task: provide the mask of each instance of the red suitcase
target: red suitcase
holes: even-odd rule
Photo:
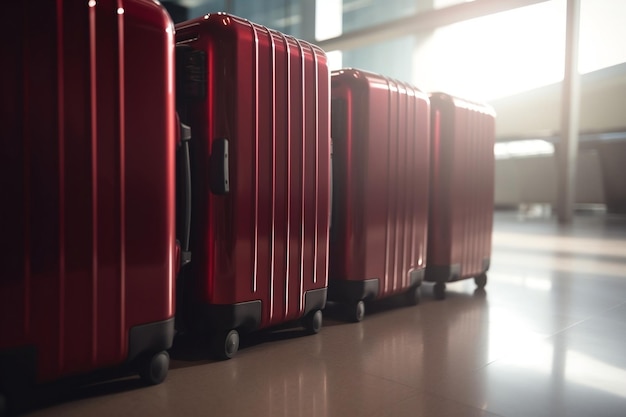
[[[434,293],[437,299],[445,298],[446,282],[474,277],[478,288],[484,288],[490,263],[494,192],[494,165],[495,113],[490,107],[440,93],[432,93],[431,97],[431,179],[429,231],[426,281],[435,282]]]
[[[333,186],[329,284],[329,299],[347,304],[351,320],[360,321],[365,313],[363,300],[381,298],[405,292],[410,303],[415,304],[419,301],[420,287],[425,269],[427,234],[429,158],[429,99],[426,95],[411,85],[361,70],[346,69],[333,72],[331,77],[333,161]]]
[[[76,2],[59,0],[52,2],[9,2],[3,5],[3,63],[1,73],[2,160],[0,178],[4,202],[0,218],[2,265],[0,280],[0,393],[10,394],[22,383],[38,383],[124,364],[140,364],[140,372],[147,382],[158,383],[166,377],[169,360],[167,353],[173,338],[173,278],[178,266],[175,236],[175,176],[176,126],[174,84],[174,27],[159,3],[149,0],[105,0]]]
[[[196,306],[190,320],[214,331],[215,353],[222,358],[230,358],[238,349],[238,331],[264,328],[302,319],[310,332],[316,333],[321,325],[321,313],[326,301],[328,264],[328,238],[330,207],[330,90],[326,56],[318,47],[234,16],[218,12],[177,25],[177,60],[181,60],[178,76],[187,109],[183,114],[195,133],[191,147],[193,172],[207,175],[194,175],[191,281]]]

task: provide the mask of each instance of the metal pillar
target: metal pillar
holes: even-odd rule
[[[316,41],[315,35],[316,17],[316,4],[317,0],[301,0],[300,3],[301,27],[301,32],[299,37],[313,43],[317,42]]]
[[[579,22],[580,18],[580,0],[567,0],[565,66],[562,93],[561,132],[557,157],[558,163],[559,183],[557,205],[558,222],[562,224],[568,224],[572,223],[575,199],[576,181],[576,171],[578,151],[580,91],[580,77],[578,69]]]
[[[228,13],[233,13],[233,7],[234,9],[233,0],[224,0],[224,11]]]

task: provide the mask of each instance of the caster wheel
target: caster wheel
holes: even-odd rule
[[[434,285],[434,295],[435,299],[440,300],[444,300],[446,297],[446,284],[444,283],[439,282]]]
[[[348,316],[351,321],[355,322],[359,322],[363,320],[365,312],[365,305],[363,300],[359,300],[358,302],[350,304],[348,308]]]
[[[487,277],[486,273],[484,273],[479,275],[474,278],[476,286],[479,288],[477,289],[484,289],[487,283]]]
[[[304,319],[304,326],[308,334],[317,334],[320,330],[322,326],[323,319],[323,315],[321,310],[317,310],[307,315]]]
[[[219,359],[225,360],[233,357],[237,353],[239,346],[239,334],[237,330],[232,329],[224,332],[219,332],[214,335],[213,350],[214,355]]]
[[[418,285],[409,289],[406,294],[406,299],[408,304],[412,306],[417,305],[419,304],[421,296],[421,286]]]
[[[145,358],[141,360],[139,367],[139,374],[142,380],[148,385],[156,385],[162,383],[165,379],[167,375],[169,367],[169,354],[165,351],[161,351]]]

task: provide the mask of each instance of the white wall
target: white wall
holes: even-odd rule
[[[561,87],[559,83],[551,85],[510,97],[490,101],[497,113],[496,136],[501,138],[543,136],[547,132],[556,133],[560,130]],[[621,64],[609,68],[583,75],[581,81],[580,128],[582,132],[599,132],[626,129],[626,64]]]

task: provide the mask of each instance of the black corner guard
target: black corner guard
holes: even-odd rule
[[[373,299],[377,297],[379,293],[379,279],[373,278],[374,279],[358,280],[329,279],[328,296],[328,300],[339,302],[351,302],[369,299]]]
[[[483,267],[483,273],[487,272],[490,268],[490,258],[484,258],[482,263]]]
[[[421,285],[424,280],[426,271],[424,267],[419,269],[414,269],[410,271],[409,275],[410,287],[416,287],[421,286]]]
[[[428,265],[426,268],[425,280],[431,282],[436,282],[443,283],[457,281],[467,277],[461,276],[461,264],[455,264],[453,265],[447,265],[443,266],[433,265]],[[482,271],[476,275],[479,275],[488,271],[490,267],[490,258],[485,258],[482,262]]]
[[[305,293],[305,297],[304,316],[306,316],[310,313],[317,310],[322,310],[326,307],[327,293],[328,293],[327,288],[322,288],[320,289],[310,290]]]
[[[11,414],[13,410],[13,402],[20,404],[25,401],[28,401],[28,390],[35,385],[37,372],[37,348],[33,345],[27,345],[21,347],[8,349],[0,351],[0,397],[4,395],[4,401],[8,402],[4,406],[0,405],[0,415],[2,415],[2,408],[5,407],[5,413]]]
[[[425,276],[425,280],[429,282],[434,282],[443,283],[456,281],[462,278],[460,273],[461,269],[461,264],[455,264],[453,265],[427,265],[426,270]]]
[[[135,326],[130,329],[129,336],[129,346],[127,362],[131,362],[144,352],[157,352],[169,349],[172,346],[175,332],[174,326],[175,322],[174,318],[163,321]]]
[[[204,309],[204,317],[208,320],[209,326],[213,329],[225,330],[228,329],[239,329],[254,330],[260,327],[262,312],[262,305],[261,300],[256,300],[252,301],[233,304],[216,304],[206,305]]]

